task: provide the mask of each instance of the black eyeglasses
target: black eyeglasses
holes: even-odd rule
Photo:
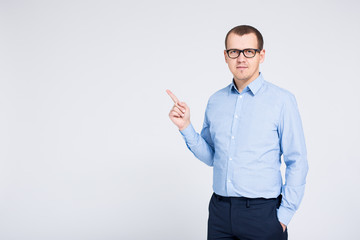
[[[253,58],[256,54],[256,52],[260,52],[262,50],[258,49],[247,48],[247,49],[240,50],[238,49],[230,49],[226,50],[226,52],[229,58],[235,59],[239,57],[242,51],[246,58]]]

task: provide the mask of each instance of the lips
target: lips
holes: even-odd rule
[[[238,66],[235,68],[240,69],[246,69],[248,67],[244,66]]]

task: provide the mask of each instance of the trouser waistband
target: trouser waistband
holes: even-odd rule
[[[281,203],[282,196],[281,194],[276,198],[256,198],[238,197],[227,197],[219,195],[214,192],[213,194],[217,199],[221,201],[225,201],[234,203],[245,204],[247,208],[251,206],[252,205],[259,205],[270,202],[276,202],[277,207],[278,209]]]

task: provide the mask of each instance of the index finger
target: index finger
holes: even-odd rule
[[[167,89],[166,91],[171,98],[174,102],[176,105],[179,101],[178,98],[169,90]]]

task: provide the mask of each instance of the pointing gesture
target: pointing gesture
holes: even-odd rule
[[[185,102],[180,102],[176,96],[169,90],[167,89],[166,91],[173,101],[174,103],[174,105],[171,110],[169,114],[169,117],[174,124],[180,129],[178,130],[184,130],[190,123],[190,110],[188,106],[187,106]]]

